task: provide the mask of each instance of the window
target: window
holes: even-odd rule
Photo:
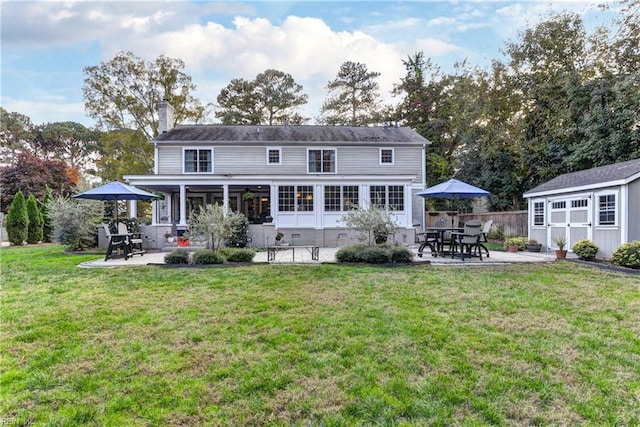
[[[374,185],[370,187],[370,198],[372,206],[381,207],[387,207],[391,210],[398,211],[404,211],[404,187],[399,185],[391,186],[380,186]]]
[[[598,196],[598,221],[599,225],[616,225],[616,194],[607,194]]]
[[[533,225],[535,226],[539,226],[544,225],[545,222],[544,217],[545,219],[544,210],[544,202],[534,202],[533,207]]]
[[[302,211],[313,212],[313,200],[314,196],[313,191],[313,186],[278,186],[278,208],[279,212],[287,212]]]
[[[325,211],[335,212],[340,211],[347,211],[356,208],[359,203],[359,195],[358,186],[325,186],[325,195],[324,199]]]
[[[566,207],[566,203],[565,201],[562,201],[558,202],[553,202],[552,205],[552,209],[565,209]]]
[[[184,173],[211,173],[212,169],[213,149],[184,149],[183,155],[184,157]]]
[[[578,208],[587,207],[588,205],[588,199],[580,199],[576,200],[572,200],[571,203],[571,208]]]
[[[336,149],[308,149],[308,173],[336,173]]]
[[[383,165],[393,165],[394,163],[394,150],[391,148],[381,148],[380,151],[380,164]]]
[[[281,161],[282,157],[281,148],[278,148],[270,147],[268,148],[267,149],[267,164],[270,165],[277,165],[281,164],[282,160]]]

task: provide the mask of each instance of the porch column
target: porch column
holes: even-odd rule
[[[186,219],[186,186],[184,185],[180,185],[180,220],[179,225],[184,226],[188,225],[187,224]]]
[[[159,202],[158,200],[154,200],[151,204],[152,210],[151,216],[152,220],[151,225],[157,225],[158,221],[157,220],[158,211],[157,206]]]
[[[229,186],[228,184],[224,184],[222,185],[223,191],[223,209],[225,216],[229,213]]]
[[[172,195],[168,193],[165,193],[165,204],[166,202],[165,211],[168,221],[171,225],[173,222],[173,215],[172,217],[173,212],[173,208]]]
[[[129,202],[129,206],[130,218],[136,218],[137,216],[137,201],[135,200],[130,200]]]

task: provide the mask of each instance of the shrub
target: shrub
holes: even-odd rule
[[[253,249],[243,248],[223,248],[218,252],[225,257],[227,262],[239,263],[244,262],[252,262],[254,257],[256,253]]]
[[[375,243],[386,241],[389,235],[393,235],[396,231],[398,227],[394,214],[389,208],[372,206],[367,209],[361,209],[357,208],[350,210],[340,218],[340,222],[342,222],[348,227],[358,231],[357,240],[371,246]]]
[[[27,236],[27,243],[32,244],[36,244],[43,240],[43,227],[44,221],[36,199],[34,195],[30,195],[26,202],[27,213],[29,220],[29,224]]]
[[[47,185],[45,192],[43,203],[40,210],[43,218],[43,242],[51,242],[52,237],[53,233],[53,225],[51,220],[48,216],[48,205],[53,197],[51,189]]]
[[[47,215],[51,222],[54,228],[53,235],[54,240],[66,246],[67,250],[81,250],[94,245],[97,232],[97,226],[100,222],[102,217],[102,206],[94,201],[88,200],[71,200],[60,196],[52,198],[48,205]]]
[[[487,236],[488,239],[495,240],[499,240],[501,241],[505,239],[505,225],[503,224],[497,224],[496,226],[492,226]]]
[[[189,252],[183,249],[176,249],[164,256],[164,260],[166,264],[189,264]]]
[[[249,223],[246,217],[242,214],[236,214],[228,217],[227,221],[226,240],[226,246],[230,247],[241,248],[246,247],[248,240],[248,235]]]
[[[364,262],[363,255],[363,251],[366,246],[362,245],[349,245],[340,248],[336,253],[336,258],[337,262],[344,263],[353,263]]]
[[[201,249],[193,252],[192,258],[193,264],[223,264],[225,260],[223,256],[216,252],[210,249]]]
[[[640,241],[634,241],[632,242],[623,244],[615,250],[611,257],[611,262],[615,265],[636,269],[640,269]]]
[[[397,263],[409,263],[413,261],[414,255],[410,249],[406,247],[395,247],[391,249],[391,258],[392,262]]]
[[[382,247],[372,246],[364,248],[362,255],[364,261],[368,263],[375,264],[382,264],[391,262],[391,251]]]
[[[505,246],[509,246],[513,245],[518,246],[518,250],[524,250],[527,242],[527,238],[522,236],[513,236],[515,237],[510,237],[505,240]]]
[[[22,191],[18,191],[14,197],[6,218],[6,228],[9,241],[14,245],[22,245],[27,240],[29,221],[25,199]]]
[[[575,243],[572,247],[573,252],[580,258],[578,259],[589,261],[594,260],[598,251],[598,247],[594,243],[593,241],[587,239],[583,239]]]

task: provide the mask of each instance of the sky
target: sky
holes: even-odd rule
[[[327,92],[325,88],[345,61],[362,62],[371,71],[379,72],[380,92],[386,102],[398,102],[389,93],[406,73],[402,61],[420,50],[446,72],[451,71],[454,63],[466,60],[473,65],[487,68],[493,59],[501,59],[507,42],[517,40],[518,34],[552,12],[567,10],[580,14],[588,28],[610,23],[611,18],[602,13],[597,5],[607,0],[523,1],[463,0],[443,1],[267,1],[235,2],[177,1],[0,1],[1,28],[0,65],[0,106],[29,116],[34,124],[71,120],[92,127],[96,122],[85,114],[82,93],[85,67],[108,61],[121,51],[132,51],[137,57],[150,61],[161,55],[183,59],[186,71],[198,88],[193,95],[204,103],[215,103],[217,95],[233,78],[253,79],[266,69],[276,69],[290,74],[309,97],[309,103],[300,111],[314,123]],[[211,114],[206,122],[216,123],[215,115]]]

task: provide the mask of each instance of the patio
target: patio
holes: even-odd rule
[[[530,252],[520,251],[515,253],[504,251],[491,251],[489,258],[484,257],[482,262],[476,258],[463,261],[458,258],[452,259],[448,257],[432,257],[428,252],[421,258],[416,255],[414,259],[414,264],[448,265],[490,265],[516,263],[550,262],[556,259],[555,252]],[[99,259],[82,263],[78,267],[91,268],[102,268],[145,265],[150,264],[164,264],[164,256],[169,252],[149,252],[144,255],[126,260],[122,258],[105,261],[103,257]],[[331,263],[335,262],[335,254],[339,248],[321,247],[319,253],[319,261],[312,261],[310,255],[306,257],[300,257],[296,251],[296,264],[308,264]],[[289,264],[293,263],[287,251],[282,251],[271,264]],[[267,250],[256,253],[253,262],[258,263],[267,263]],[[419,246],[413,245],[411,248],[415,255]]]

